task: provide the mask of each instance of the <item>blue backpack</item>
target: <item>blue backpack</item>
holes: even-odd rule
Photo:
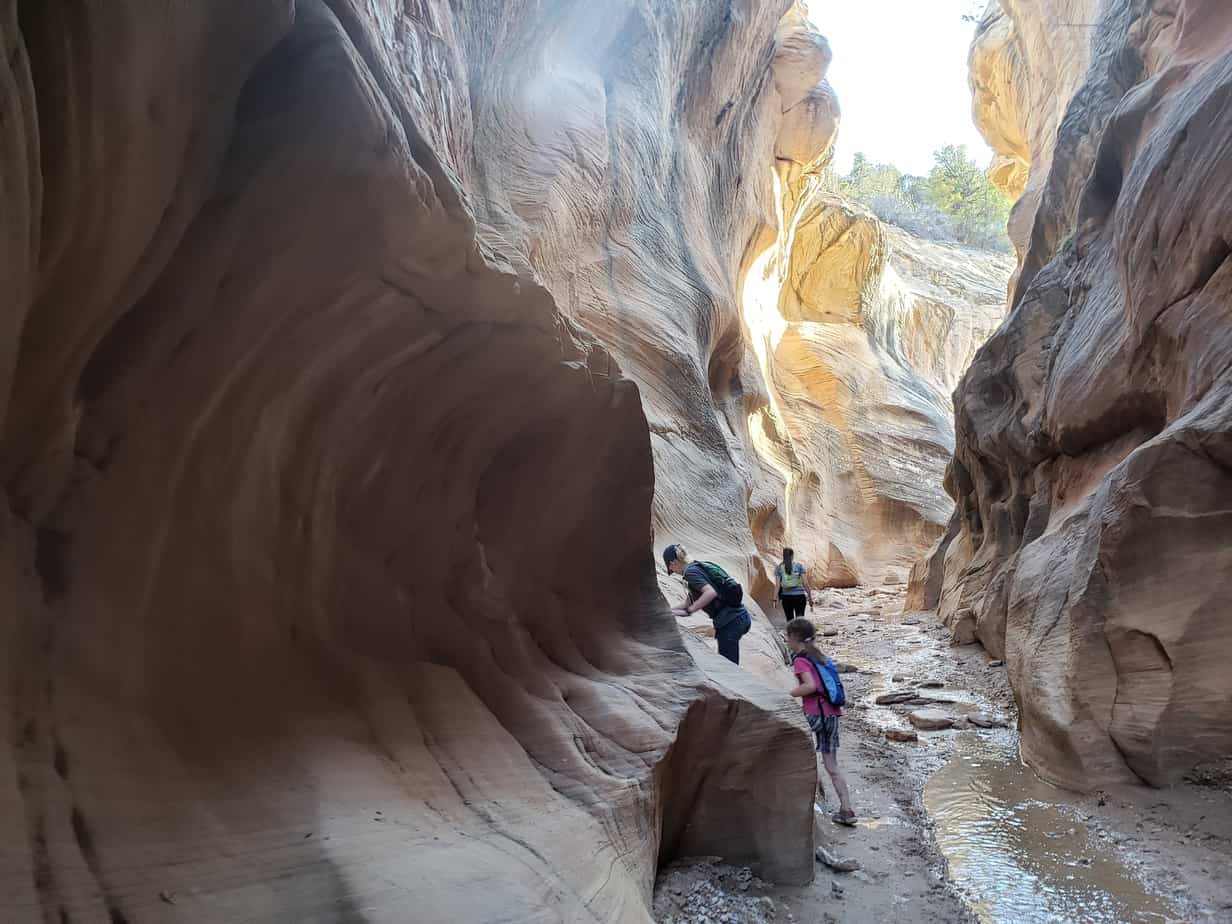
[[[827,657],[823,663],[817,661],[802,651],[796,656],[802,656],[813,665],[821,679],[824,689],[824,695],[833,706],[840,707],[846,704],[845,691],[836,666],[832,659]]]

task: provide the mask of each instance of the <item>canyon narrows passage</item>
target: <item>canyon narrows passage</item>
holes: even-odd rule
[[[1010,226],[1019,262],[911,237],[837,195],[822,181],[839,119],[827,45],[800,4],[773,2],[222,0],[199,4],[0,0],[0,240],[0,490],[0,821],[0,914],[20,920],[404,920],[408,906],[426,920],[648,921],[656,869],[677,857],[717,855],[788,885],[812,879],[814,756],[796,705],[782,695],[783,655],[767,614],[779,547],[790,539],[819,588],[911,582],[909,605],[938,608],[951,632],[1006,657],[1021,710],[1024,753],[1050,780],[1169,782],[1204,758],[1232,752],[1225,581],[1225,239],[1222,173],[1232,19],[1215,0],[1048,2],[1050,16],[1089,17],[1090,53],[1023,2],[990,4],[972,58],[978,118],[999,156],[995,177],[1020,199]],[[742,670],[712,656],[702,626],[669,617],[679,587],[656,570],[652,547],[677,540],[738,575],[755,615]]]

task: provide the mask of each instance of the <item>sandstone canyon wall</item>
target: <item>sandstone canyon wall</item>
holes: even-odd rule
[[[975,351],[1001,321],[1011,260],[1002,256],[915,238],[824,189],[818,176],[801,177],[793,166],[781,163],[776,178],[784,217],[778,238],[757,257],[746,278],[744,306],[751,343],[763,370],[769,400],[752,417],[754,444],[786,482],[785,498],[770,516],[753,512],[764,560],[774,560],[782,538],[789,538],[802,560],[811,564],[815,584],[902,583],[916,558],[944,532],[954,507],[942,488],[945,465],[953,446],[950,393]]]
[[[944,532],[953,505],[940,486],[953,443],[951,391],[975,350],[1001,321],[1010,261],[993,254],[914,238],[829,190],[823,179],[838,120],[838,104],[825,78],[829,51],[797,5],[782,21],[774,77],[785,111],[768,171],[773,189],[773,221],[764,222],[746,253],[740,291],[747,355],[742,381],[749,438],[759,464],[747,494],[755,548],[751,586],[764,605],[771,595],[773,566],[784,543],[794,546],[816,587],[902,581],[918,555]],[[824,25],[825,7],[815,13]]]
[[[1232,191],[1227,162],[1232,132],[1232,6],[1213,0],[1108,0],[1092,18],[1090,63],[1045,151],[1046,172],[1028,181],[1040,194],[1008,320],[978,353],[956,396],[957,449],[947,481],[959,504],[952,542],[934,561],[945,561],[940,609],[961,639],[977,638],[995,655],[1005,654],[1021,711],[1023,756],[1048,778],[1080,789],[1127,778],[1167,785],[1199,761],[1232,753],[1232,623],[1226,602],[1232,530],[1231,486],[1232,404],[1228,198]],[[1017,98],[1046,99],[1056,86],[1064,94],[1069,75],[1005,68],[1040,85],[1015,89]],[[1054,34],[1034,4],[1002,3],[1016,33]],[[1041,137],[1056,110],[1050,106],[1035,127],[1028,108],[1021,138]]]
[[[4,334],[0,335],[0,544],[4,784],[0,784],[0,912],[32,920],[404,920],[409,905],[426,919],[643,921],[657,861],[679,854],[719,853],[786,882],[811,877],[812,753],[793,704],[673,625],[650,544],[677,540],[731,568],[763,602],[778,544],[795,540],[820,585],[892,577],[941,531],[949,502],[930,485],[951,447],[944,395],[997,316],[1006,266],[907,238],[819,187],[839,114],[825,75],[830,50],[797,6],[782,2],[393,3],[388,0],[247,0],[174,7],[133,0],[99,6],[0,0],[2,140]],[[777,646],[760,614],[746,664],[765,677],[783,671]]]
[[[988,176],[1000,189],[1017,202],[1009,223],[1009,235],[1020,255],[1024,252],[1052,163],[1057,130],[1072,97],[1086,74],[1092,32],[1098,12],[1099,0],[990,0],[977,28],[968,59],[973,119],[995,154]]]
[[[655,469],[674,452],[691,471],[693,529],[718,531],[717,511],[745,510],[731,430],[745,418],[734,380],[744,355],[734,297],[740,257],[759,224],[773,219],[766,173],[783,113],[772,72],[781,4],[485,3],[285,2],[0,3],[4,332],[0,340],[1,646],[0,918],[54,921],[405,920],[408,907],[423,920],[643,921],[658,859],[718,852],[787,882],[810,878],[814,757],[793,704],[680,635],[656,586],[650,547]],[[657,505],[652,525],[675,529],[671,505]]]

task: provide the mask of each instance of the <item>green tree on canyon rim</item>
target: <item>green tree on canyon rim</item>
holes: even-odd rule
[[[1012,202],[991,183],[963,145],[947,145],[934,153],[934,164],[927,177],[905,174],[892,164],[871,162],[863,153],[855,153],[851,171],[845,176],[837,176],[831,171],[825,180],[827,187],[867,207],[882,220],[894,224],[915,235],[929,239],[956,242],[988,250],[1008,252],[1010,247],[1005,228]]]
[[[934,154],[934,166],[926,180],[933,203],[953,220],[958,241],[976,246],[991,248],[997,246],[1005,237],[1005,228],[1011,205],[1009,199],[999,190],[994,187],[984,172],[967,154],[965,146],[947,145]]]

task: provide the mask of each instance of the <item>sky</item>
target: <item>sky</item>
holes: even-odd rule
[[[806,0],[810,17],[830,42],[834,58],[828,76],[838,96],[842,114],[834,164],[839,173],[848,173],[854,153],[861,150],[873,161],[891,163],[909,174],[925,174],[932,167],[932,152],[946,144],[966,144],[969,152],[984,167],[993,155],[972,123],[966,61],[975,25],[962,19],[963,14],[983,12],[984,2],[974,0]]]

